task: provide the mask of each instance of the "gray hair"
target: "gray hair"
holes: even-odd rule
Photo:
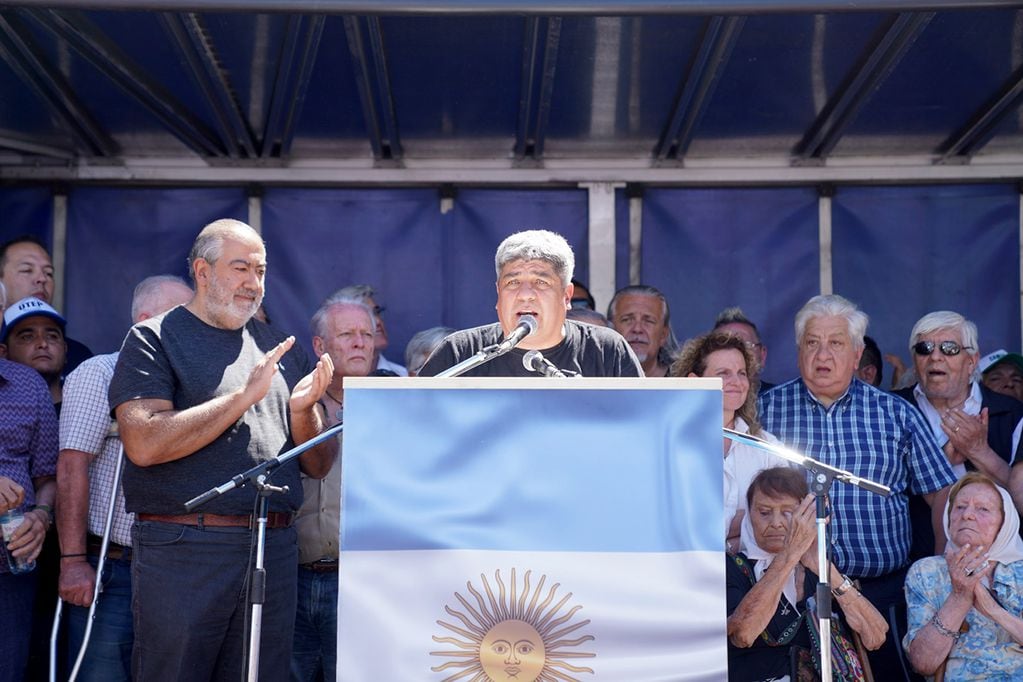
[[[932,333],[941,329],[953,329],[959,332],[964,349],[971,355],[979,355],[979,343],[977,325],[958,313],[946,310],[928,313],[918,320],[912,329],[909,339],[909,345],[910,353],[919,336]]]
[[[406,346],[404,358],[408,370],[417,374],[432,353],[446,337],[456,330],[442,326],[436,326],[416,333]]]
[[[658,353],[658,362],[667,366],[671,365],[680,345],[670,323],[670,309],[666,297],[660,290],[653,286],[640,284],[627,286],[616,291],[609,304],[606,317],[613,329],[614,323],[614,310],[619,297],[625,295],[643,295],[660,299],[662,306],[664,323],[668,331],[668,337]]]
[[[529,230],[512,234],[501,242],[495,256],[495,270],[499,280],[502,268],[510,262],[518,260],[542,260],[553,266],[564,287],[569,285],[573,277],[575,260],[573,252],[567,241],[560,235],[547,230]]]
[[[814,296],[800,309],[795,318],[795,334],[797,346],[801,344],[808,322],[812,319],[831,316],[846,318],[848,331],[853,347],[858,350],[864,349],[864,337],[870,318],[854,304],[842,296],[835,294]]]
[[[252,227],[241,221],[233,219],[218,219],[205,226],[196,238],[189,253],[188,262],[189,273],[194,282],[194,265],[197,260],[201,259],[212,265],[219,259],[222,253],[224,239],[237,237],[239,232],[248,232],[263,243],[261,237]]]
[[[371,299],[375,301],[377,293],[373,286],[366,284],[354,284],[342,288],[336,291],[325,300],[325,303],[336,302],[346,302],[354,300],[366,303],[366,301]]]
[[[761,339],[759,330],[754,322],[747,317],[741,307],[734,306],[726,308],[719,313],[715,321],[712,331],[729,324],[744,324],[752,329],[759,342]]]
[[[7,298],[6,289],[3,283],[0,281],[0,312],[6,309],[7,302]]]
[[[311,334],[322,338],[326,336],[328,332],[325,328],[326,320],[330,310],[336,306],[343,305],[353,306],[366,312],[371,322],[371,326],[375,329],[377,321],[372,309],[361,299],[350,297],[338,296],[339,291],[334,293],[323,302],[313,315],[310,322],[310,328]]]
[[[171,284],[177,284],[191,291],[192,290],[188,283],[180,277],[172,275],[155,275],[144,279],[134,288],[131,305],[131,320],[136,321],[142,313],[152,313],[154,306],[158,303],[163,291],[164,286]]]

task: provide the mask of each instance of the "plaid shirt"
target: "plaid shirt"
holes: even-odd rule
[[[870,386],[854,378],[846,394],[826,409],[810,392],[800,378],[775,387],[759,398],[762,425],[785,444],[810,457],[889,487],[893,493],[886,498],[837,481],[831,488],[832,516],[830,527],[834,539],[835,563],[840,570],[854,577],[876,577],[899,569],[906,563],[911,542],[911,533],[908,512],[908,494],[932,493],[955,482],[956,478],[925,421],[908,402]]]
[[[0,475],[11,479],[24,488],[24,502],[21,509],[29,509],[35,502],[35,492],[32,479],[36,477],[54,476],[56,472],[57,456],[57,417],[47,385],[40,375],[32,368],[0,358]]]
[[[90,455],[89,481],[88,533],[102,537],[113,483],[120,454],[120,441],[111,428],[113,421],[110,415],[107,393],[119,353],[94,356],[84,362],[68,376],[63,389],[63,401],[60,422],[60,449],[81,451]],[[135,515],[125,512],[123,492],[118,492],[111,534],[111,541],[124,546],[131,546],[131,528]]]

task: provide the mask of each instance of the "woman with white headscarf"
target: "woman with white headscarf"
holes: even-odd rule
[[[741,536],[742,552],[726,557],[729,681],[788,680],[792,669],[792,647],[802,647],[811,652],[816,646],[810,639],[811,615],[807,608],[807,598],[814,596],[817,566],[815,497],[809,494],[804,474],[787,466],[764,469],[753,480],[747,492],[749,513],[743,518]],[[883,617],[833,565],[829,582],[847,624],[859,633],[866,648],[874,650],[884,642],[888,627]]]
[[[950,682],[964,680],[1006,681],[1023,679],[1023,588],[1023,543],[1019,535],[1020,520],[1008,492],[980,472],[970,472],[951,487],[944,514],[947,548],[944,557],[929,557],[914,563],[907,574],[906,589],[909,623],[903,643],[913,667],[923,675],[933,675],[947,657],[945,679]]]

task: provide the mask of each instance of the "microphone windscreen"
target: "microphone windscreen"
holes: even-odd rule
[[[522,361],[524,367],[529,371],[536,372],[540,371],[539,363],[540,365],[542,354],[537,350],[529,350],[524,355]]]
[[[534,316],[529,314],[526,314],[519,317],[518,325],[526,325],[528,330],[527,336],[535,333],[538,327],[538,322]]]

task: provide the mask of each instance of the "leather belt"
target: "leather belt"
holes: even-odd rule
[[[301,568],[317,573],[336,573],[339,569],[339,562],[335,559],[322,559],[313,563],[300,564]]]
[[[108,543],[107,552],[107,558],[113,560],[131,561],[132,557],[132,547],[118,544],[111,541]],[[86,546],[88,555],[99,557],[102,545],[102,538],[96,535],[88,534]]]
[[[190,514],[170,515],[138,513],[137,518],[141,521],[150,521],[183,525],[194,526],[201,530],[205,527],[243,527],[251,529],[255,527],[255,519],[250,515],[224,515],[199,512]],[[287,512],[269,512],[267,519],[267,529],[274,529],[288,528],[293,524],[294,514]]]

